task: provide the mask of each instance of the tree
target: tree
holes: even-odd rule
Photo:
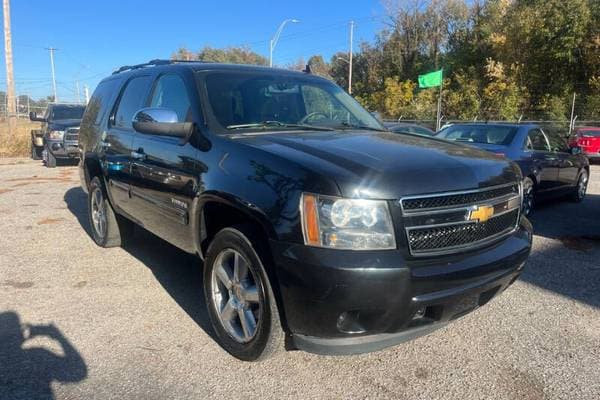
[[[261,55],[245,47],[230,47],[222,49],[213,48],[209,46],[206,46],[198,52],[194,53],[184,47],[179,49],[170,57],[174,59],[193,60],[198,60],[225,63],[263,65],[268,65],[268,60]]]

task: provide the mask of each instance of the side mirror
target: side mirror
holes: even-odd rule
[[[41,117],[38,117],[36,113],[37,112],[31,112],[29,113],[29,117],[31,121],[38,122],[46,122],[45,118]]]
[[[579,147],[575,146],[570,148],[570,152],[573,156],[574,155],[582,154],[582,149]]]
[[[135,113],[132,123],[134,129],[139,132],[144,134],[164,136],[174,137],[182,139],[182,143],[188,140],[192,133],[195,125],[191,122],[179,122],[177,114],[172,110],[164,108],[144,108]]]

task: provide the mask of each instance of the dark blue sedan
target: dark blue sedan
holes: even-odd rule
[[[435,137],[460,142],[493,152],[499,156],[504,156],[516,162],[521,169],[523,176],[523,213],[527,215],[531,212],[534,204],[534,199],[544,196],[568,195],[576,202],[582,201],[586,193],[589,176],[589,160],[581,154],[578,148],[570,149],[565,137],[555,132],[545,131],[537,124],[512,124],[470,123],[468,124],[454,124],[440,131]]]

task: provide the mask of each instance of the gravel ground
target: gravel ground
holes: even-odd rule
[[[434,334],[376,353],[347,357],[324,357],[296,351],[283,353],[263,363],[243,363],[231,357],[212,340],[201,292],[200,262],[143,231],[129,247],[104,250],[97,247],[88,235],[86,196],[79,187],[76,167],[68,166],[48,170],[35,161],[2,161],[0,166],[0,399],[60,398],[145,399],[218,398],[285,398],[510,399],[598,399],[600,395],[600,183],[600,166],[593,166],[589,195],[582,204],[555,202],[542,205],[532,218],[536,231],[533,251],[524,276],[501,296],[484,307]]]

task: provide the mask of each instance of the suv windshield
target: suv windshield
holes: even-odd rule
[[[286,74],[279,75],[256,72],[220,72],[207,75],[205,79],[210,106],[214,117],[222,130],[228,132],[239,131],[255,131],[288,129],[303,130],[353,129],[386,130],[383,126],[368,112],[359,105],[355,100],[336,85],[323,79],[316,79],[312,77],[295,76]]]
[[[437,137],[445,139],[470,143],[475,143],[501,145],[509,146],[518,128],[507,126],[479,125],[453,125],[439,132]]]
[[[55,106],[52,110],[50,118],[52,120],[81,119],[85,110],[85,106]]]

